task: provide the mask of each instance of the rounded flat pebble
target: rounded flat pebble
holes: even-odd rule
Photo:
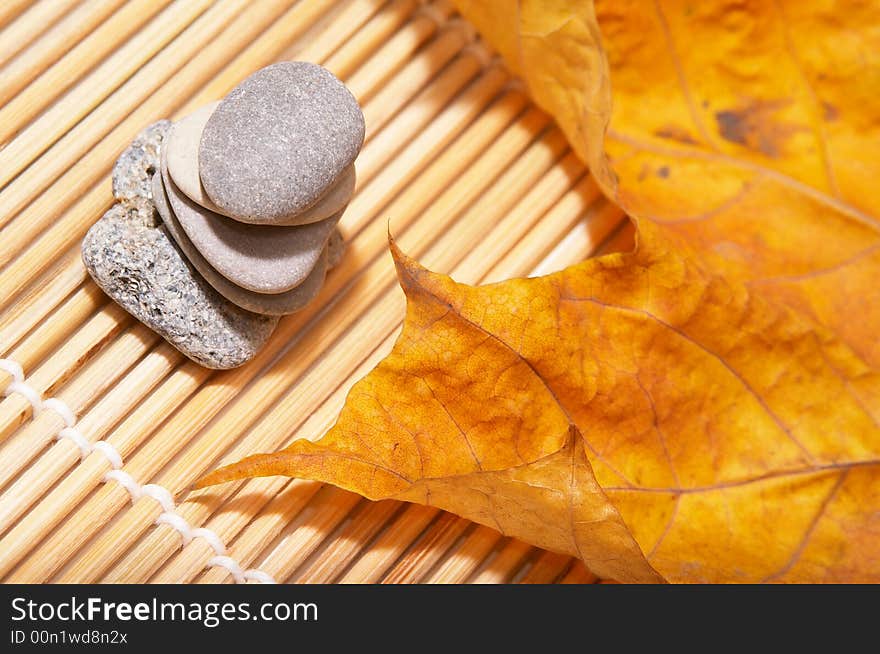
[[[322,287],[327,269],[328,257],[326,251],[304,281],[292,290],[278,294],[260,294],[237,286],[218,273],[204,258],[192,244],[174,214],[168,200],[161,175],[155,175],[153,179],[153,196],[156,208],[164,223],[165,227],[193,266],[219,293],[238,306],[256,313],[272,315],[283,315],[293,313],[302,308],[315,297]]]
[[[194,202],[210,210],[222,213],[206,194],[200,180],[198,165],[198,150],[202,132],[207,121],[220,102],[215,102],[205,106],[173,124],[167,136],[166,151],[169,174],[177,187]]]
[[[205,125],[219,103],[215,102],[204,107],[175,123],[171,128],[166,138],[167,160],[168,172],[176,187],[185,195],[199,205],[216,213],[227,215],[221,208],[216,206],[205,191],[200,178],[198,158],[199,145]],[[353,195],[356,179],[354,163],[342,172],[338,179],[314,205],[293,217],[277,222],[278,225],[301,225],[315,222],[328,218],[342,210],[348,203]]]
[[[289,291],[304,282],[321,257],[328,239],[340,217],[342,212],[322,221],[305,225],[288,227],[247,225],[210,211],[196,204],[176,188],[167,171],[167,159],[163,156],[161,166],[164,187],[172,210],[192,244],[215,270],[234,284],[257,293],[274,294]]]
[[[365,128],[363,115],[357,102],[348,89],[326,69],[307,62],[282,62],[259,70],[246,79],[221,101],[208,120],[202,134],[198,153],[201,182],[208,196],[223,213],[242,221],[261,224],[282,224],[317,203],[353,162],[362,146]]]
[[[163,226],[156,224],[152,207],[146,213],[133,203],[117,203],[88,231],[82,243],[82,257],[89,274],[108,295],[136,318],[158,333],[185,355],[204,366],[217,369],[235,368],[253,358],[272,334],[279,319],[246,311],[226,300],[198,275],[175,245]]]
[[[169,120],[162,120],[148,126],[138,134],[129,146],[121,153],[114,166],[112,173],[112,186],[114,198],[121,201],[129,201],[139,198],[151,199],[151,178],[160,166],[160,149],[172,125]]]
[[[345,243],[342,235],[338,228],[333,231],[327,243],[328,259],[328,268],[331,269],[337,266],[344,254],[345,250]]]

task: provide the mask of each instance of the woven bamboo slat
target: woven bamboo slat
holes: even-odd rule
[[[80,0],[56,0],[52,2],[44,2],[35,4],[20,15],[16,21],[8,25],[0,34],[0,65],[4,64],[18,52],[30,43],[64,15],[64,14]]]
[[[0,80],[0,105],[5,105],[9,99],[14,97],[38,75],[79,43],[82,38],[87,36],[105,21],[107,17],[122,5],[125,0],[88,0],[69,12],[64,18],[18,54],[5,69]],[[3,125],[5,136],[0,137],[0,141],[5,141],[15,130]],[[40,97],[46,91],[34,93],[34,84],[29,91],[31,97]],[[75,80],[68,77],[66,81],[70,84]],[[55,90],[58,94],[63,91],[63,87]]]
[[[227,583],[270,578],[287,583],[592,583],[597,580],[578,561],[533,547],[439,510],[391,501],[372,503],[345,491],[302,480],[262,478],[191,492],[192,480],[216,466],[253,452],[276,450],[295,438],[318,438],[333,424],[351,386],[389,352],[400,328],[404,305],[387,252],[388,228],[406,252],[464,282],[479,283],[558,270],[598,251],[630,248],[633,229],[599,191],[547,116],[534,107],[447,0],[83,0],[33,2],[10,1],[0,7],[0,353],[23,367],[26,384],[43,399],[54,397],[75,414],[80,445],[62,435],[66,418],[56,410],[35,408],[22,392],[10,392],[0,403],[0,581]],[[264,351],[240,370],[211,372],[189,361],[106,298],[84,273],[78,250],[84,232],[110,205],[109,172],[115,158],[139,130],[156,119],[181,116],[225,94],[252,71],[282,58],[321,62],[344,80],[363,106],[368,135],[358,163],[357,191],[340,225],[348,251],[312,305],[283,320]],[[154,485],[160,490],[133,497],[119,479]],[[163,517],[164,487],[175,502],[171,524]],[[0,390],[9,387],[14,375],[0,369]]]

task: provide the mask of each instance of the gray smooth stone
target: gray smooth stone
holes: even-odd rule
[[[207,105],[173,124],[168,134],[166,148],[169,174],[177,187],[192,200],[203,207],[218,213],[223,213],[211,200],[205,192],[199,176],[198,161],[198,150],[202,132],[207,121],[218,105],[219,101]]]
[[[161,224],[157,224],[152,206],[142,203],[117,203],[88,231],[82,243],[82,257],[87,270],[94,280],[108,295],[136,318],[158,333],[185,355],[204,366],[217,369],[234,368],[253,358],[272,334],[278,319],[249,312],[227,301],[195,272]]]
[[[210,211],[196,204],[176,188],[168,174],[166,158],[163,154],[161,165],[164,186],[171,208],[192,244],[216,271],[235,285],[259,293],[270,294],[283,293],[303,283],[320,259],[328,239],[343,212],[322,221],[305,225],[288,227],[247,225]]]
[[[156,208],[164,223],[167,230],[193,266],[217,291],[233,303],[252,312],[271,315],[284,315],[296,312],[310,302],[322,288],[328,264],[327,248],[312,271],[300,285],[289,291],[278,294],[260,294],[237,286],[218,273],[204,258],[192,244],[174,214],[165,191],[162,175],[158,174],[153,177],[153,188],[152,192]]]
[[[333,231],[327,243],[328,261],[328,270],[336,267],[341,260],[344,254],[346,246],[342,235],[338,228]]]
[[[215,102],[205,106],[174,124],[167,136],[167,165],[170,176],[175,185],[182,193],[201,206],[212,211],[232,218],[213,202],[205,191],[200,178],[198,157],[199,145],[205,125],[219,102]],[[340,177],[316,204],[293,217],[277,222],[278,225],[299,225],[312,223],[328,218],[342,210],[348,203],[353,195],[356,179],[354,163],[344,170]]]
[[[365,127],[363,115],[354,96],[332,73],[317,65],[305,62],[284,62],[271,65],[252,74],[234,89],[213,112],[203,130],[198,155],[201,181],[206,193],[223,213],[242,221],[260,224],[281,224],[315,205],[353,162],[363,143]]]
[[[153,174],[159,170],[160,160],[160,151],[172,125],[169,120],[161,120],[148,126],[139,133],[132,142],[120,155],[114,165],[112,173],[112,188],[114,197],[121,201],[131,201],[137,198],[151,199],[151,181]]]

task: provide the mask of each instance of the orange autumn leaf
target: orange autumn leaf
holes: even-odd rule
[[[880,581],[880,305],[874,285],[880,276],[880,201],[870,183],[880,175],[880,8],[875,3],[841,2],[832,10],[817,2],[598,2],[598,23],[584,0],[458,1],[461,10],[524,78],[535,99],[556,118],[605,189],[633,216],[639,236],[636,251],[593,259],[548,276],[472,288],[425,269],[392,248],[408,303],[404,329],[390,356],[354,387],[335,427],[318,442],[297,441],[278,454],[258,455],[210,474],[201,485],[254,475],[284,474],[326,481],[373,498],[396,497],[446,509],[540,546],[578,556],[598,575],[625,581]],[[597,78],[578,79],[578,67]]]

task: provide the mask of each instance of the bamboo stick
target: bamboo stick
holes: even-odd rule
[[[389,542],[386,549],[400,556],[399,560],[382,577],[386,570],[384,566],[375,570],[371,570],[361,562],[375,560],[372,550],[364,554],[342,579],[342,583],[372,583],[379,581],[385,584],[395,584],[423,578],[434,565],[441,554],[446,551],[462,538],[466,530],[473,524],[450,513],[430,508],[430,517],[436,518],[422,536],[415,542],[405,539]],[[403,527],[411,519],[399,521]],[[419,516],[423,519],[429,518],[427,513]],[[407,550],[401,557],[401,548]]]
[[[349,79],[357,68],[362,64],[362,53],[372,53],[402,28],[408,26],[407,22],[417,5],[417,0],[392,0],[388,7],[374,16],[364,28],[354,33],[341,44],[338,49],[327,58],[324,65],[342,79]],[[312,47],[293,53],[289,57],[302,56],[314,61],[315,56],[311,53]]]
[[[26,371],[46,357],[47,353],[55,348],[61,340],[69,336],[70,332],[58,333],[53,322],[45,321],[36,324],[35,328],[20,341],[9,352],[9,357],[19,362]],[[69,324],[77,324],[96,313],[107,304],[107,297],[95,286],[81,286],[78,290],[65,299],[56,313],[64,316]]]
[[[321,485],[313,482],[275,477],[251,480],[212,494],[210,506],[205,506],[201,515],[188,514],[190,519],[197,519],[211,512],[208,527],[230,542],[233,536],[247,527],[244,537],[234,546],[253,552],[261,551],[277,538],[283,525],[290,523],[309,502]],[[302,433],[321,434],[328,429],[350,388],[350,381],[366,375],[387,353],[393,345],[394,335],[391,335],[361,362],[348,379],[338,386],[318,410],[312,413],[299,428]],[[193,542],[164,563],[162,573],[153,578],[152,582],[191,580],[204,570],[206,561],[213,553],[202,543]],[[235,505],[238,498],[247,498],[245,502],[238,503],[237,511],[214,514],[227,492],[236,491],[230,500],[221,506]],[[203,579],[210,583],[229,582],[229,572],[206,570]],[[219,573],[218,577],[208,580],[209,572]],[[263,510],[271,500],[272,508]],[[256,515],[252,524],[248,519]],[[181,508],[186,512],[187,504]]]
[[[223,30],[229,31],[230,22],[237,27],[230,36],[233,41],[249,35],[247,27],[253,23],[240,17],[237,24],[234,20],[245,7],[245,0],[231,0],[215,5],[190,23],[191,16],[209,0],[199,0],[186,6],[187,12],[178,12],[178,4],[172,5],[68,94],[44,113],[0,152],[0,164],[11,166],[5,179],[0,173],[0,185],[17,175],[16,180],[0,193],[0,204],[3,208],[2,221],[7,222],[64,173],[78,172],[80,176],[79,186],[101,175],[102,167],[84,176],[82,157],[136,107],[143,108],[143,102],[172,75],[200,52],[202,43],[211,41]],[[15,239],[0,249],[0,265],[7,263],[38,233],[40,226],[22,220],[20,213],[9,236]],[[252,7],[273,17],[283,0],[267,0]],[[162,49],[151,60],[141,61],[144,56],[154,54],[142,41],[161,43]],[[113,155],[105,154],[108,146],[100,142],[100,150],[108,165]],[[116,60],[120,56],[135,59],[131,64],[122,65]],[[39,155],[38,163],[24,170]],[[139,57],[128,51],[136,46]],[[233,47],[229,42],[221,41],[224,48]],[[156,38],[155,30],[161,30],[162,39]],[[252,15],[245,14],[244,18],[253,19]]]
[[[486,526],[479,525],[467,535],[462,543],[456,548],[433,570],[425,577],[414,581],[425,583],[444,584],[463,583],[466,579],[479,565],[482,560],[493,550],[500,538],[498,532]]]
[[[483,562],[481,568],[471,578],[467,579],[467,583],[480,584],[498,584],[507,583],[524,564],[527,558],[535,552],[535,548],[517,539],[509,539],[505,545],[499,550],[494,558],[487,562]]]
[[[4,27],[9,23],[15,19],[32,4],[35,0],[6,0],[4,3],[0,4],[0,27]]]
[[[400,516],[387,526],[375,543],[359,551],[357,560],[335,580],[341,583],[375,583],[381,580],[391,567],[401,559],[400,544],[406,543],[410,553],[429,543],[423,537],[432,521],[437,522],[444,521],[444,516],[451,515],[444,512],[439,512],[432,507],[411,504],[407,504]]]
[[[277,580],[286,581],[296,567],[302,564],[318,547],[324,540],[328,531],[333,529],[359,502],[360,497],[353,493],[331,486],[324,486],[296,518],[287,525],[278,542],[260,567]]]
[[[575,561],[571,567],[563,576],[558,583],[565,584],[590,584],[598,582],[598,578],[587,569],[581,561]]]
[[[300,1],[289,9],[266,30],[234,60],[217,75],[207,81],[201,89],[189,99],[177,113],[175,117],[181,117],[208,103],[223,97],[243,79],[256,70],[276,60],[280,54],[291,42],[296,43],[303,39],[306,33],[321,17],[328,7],[327,3],[312,1]],[[361,3],[357,3],[343,18],[328,31],[331,35],[330,44],[316,42],[316,47],[332,47],[332,43],[337,40],[344,40],[363,22],[365,10]],[[373,2],[376,8],[381,7],[381,2]],[[322,57],[323,51],[318,50],[318,58]]]
[[[27,378],[28,384],[44,397],[51,396],[56,388],[65,382],[84,360],[103,347],[112,336],[131,320],[127,313],[116,305],[108,305],[107,309],[95,315],[78,334],[66,342],[55,354],[53,358],[43,363]],[[0,401],[0,442],[4,441],[32,412],[32,407],[28,400],[18,393],[14,393]]]
[[[132,94],[144,93],[139,86],[145,82],[143,70],[148,68],[152,57],[176,41],[181,44],[194,45],[191,39],[175,39],[181,32],[212,36],[244,6],[239,0],[230,0],[206,11],[210,0],[194,0],[185,3],[178,0],[140,30],[109,59],[99,66],[62,98],[24,129],[0,153],[0,187],[5,186],[66,133],[73,128],[100,105],[125,115],[141,96]],[[118,95],[113,103],[101,103],[119,87],[126,88],[126,95]],[[191,24],[203,28],[192,33],[188,28]],[[125,83],[133,74],[138,84]],[[3,207],[17,207],[16,203],[4,203]],[[58,168],[62,170],[70,165],[66,163]]]
[[[370,61],[351,76],[349,83],[353,93],[366,101],[387,82],[392,78],[405,79],[398,76],[399,69],[394,66],[382,65],[382,62],[397,62],[402,68],[405,64],[411,68],[413,61],[410,57],[425,42],[437,32],[440,27],[432,16],[420,12],[410,21],[405,30],[400,30],[373,54]],[[448,25],[444,25],[442,34],[432,42],[431,46],[436,55],[446,62],[463,47],[468,40],[468,33],[463,29],[449,29]],[[435,64],[434,60],[421,58],[417,60],[424,66],[426,61]]]
[[[0,107],[6,103],[67,53],[68,59],[79,42],[102,24],[126,0],[87,0],[50,29],[40,38],[18,54],[8,65],[0,69]],[[58,80],[58,86],[43,89],[43,94],[33,91],[41,89],[39,85],[33,83],[27,92],[32,97],[42,97],[42,104],[50,100],[49,94],[59,94],[76,81],[77,75],[70,74]],[[18,122],[18,127],[3,125],[0,134],[0,142],[4,141],[19,128],[22,123]],[[79,65],[78,70],[86,70],[87,66]],[[162,6],[158,3],[152,3],[157,9]]]
[[[5,311],[0,316],[0,352],[7,352],[18,343],[30,331],[40,323],[86,279],[86,273],[82,264],[79,249],[62,254],[53,265],[33,281],[29,288]]]
[[[430,186],[426,189],[418,189],[418,195],[410,194],[410,203],[414,202],[420,207],[424,206],[426,199],[430,199],[433,188]],[[384,240],[384,226],[376,226],[381,229],[374,230],[370,238],[372,248],[378,253],[383,246],[381,244]],[[252,368],[247,367],[235,372],[239,375],[227,378],[229,383],[228,388],[230,388],[237,384],[239,379],[244,379],[246,373],[253,376]],[[275,356],[275,351],[271,349],[264,350],[263,360],[268,360],[268,357]],[[115,500],[119,502],[124,502],[125,498],[124,494],[113,498],[109,498],[109,500]],[[14,561],[17,556],[21,556],[23,553],[19,551],[9,557],[9,562]],[[64,515],[64,510],[57,512],[55,517],[59,518]],[[286,332],[289,334],[294,333],[298,325],[293,324],[294,330]],[[284,336],[277,334],[276,338],[283,342]],[[215,397],[215,401],[219,400],[218,405],[222,405],[223,400]],[[466,165],[467,157],[462,158],[462,165]],[[215,394],[219,392],[216,388],[210,389]],[[206,396],[206,402],[212,396],[210,394]],[[470,147],[470,142],[465,145],[465,149]],[[333,278],[328,282],[331,287]],[[221,389],[228,393],[228,389]],[[347,261],[352,260],[348,257]],[[463,156],[465,153],[459,153]],[[346,266],[344,261],[343,267]],[[188,418],[191,416],[185,416]]]
[[[543,551],[532,563],[525,575],[518,582],[522,584],[548,584],[556,582],[566,571],[571,564],[576,560],[569,556],[549,551]]]
[[[130,330],[122,334],[107,345],[102,352],[85,366],[58,392],[57,396],[78,416],[83,414],[93,402],[109,388],[155,344],[159,337],[142,323],[135,323]],[[55,411],[44,411],[6,440],[0,447],[0,457],[11,463],[0,468],[0,489],[12,478],[46,447],[65,424],[61,417]],[[4,529],[0,521],[0,533]]]
[[[28,335],[26,339],[9,352],[8,357],[19,363],[26,372],[42,360],[69,336],[69,330],[59,328],[59,321],[48,321],[39,325]],[[94,286],[83,287],[64,302],[57,312],[70,324],[78,324],[83,322],[106,303],[106,297]],[[4,389],[11,380],[11,375],[0,370],[0,389]]]
[[[358,353],[358,349],[353,343],[362,342],[379,342],[399,323],[392,316],[399,315],[402,308],[402,297],[388,289],[378,304],[374,305],[373,312],[383,317],[364,321],[354,327],[350,327],[345,333],[346,344],[334,346],[341,351],[338,355],[324,357],[318,365],[323,367],[320,373],[314,372],[322,380],[344,378],[346,372],[358,363],[345,360]],[[536,147],[532,157],[526,157],[527,164],[512,172],[511,178],[516,179],[513,173],[522,175],[528,172],[534,175],[552,163],[552,157],[564,146],[560,137],[555,144],[556,152],[550,148],[543,149]],[[474,216],[500,215],[509,205],[510,199],[506,203],[487,192],[471,210]],[[277,447],[282,436],[290,431],[292,425],[284,424],[272,424],[264,430],[264,435],[250,435],[266,442],[260,444],[261,447]],[[466,240],[470,237],[477,240],[481,237],[478,231],[487,229],[491,224],[490,220],[481,221],[464,219],[465,229],[469,229],[472,233],[458,234],[454,228],[445,234],[444,238],[452,240],[457,238]],[[284,399],[297,409],[287,411],[294,418],[312,413],[313,409],[309,407],[296,407],[303,403],[309,396],[300,392],[290,392]],[[303,365],[310,363],[304,358],[320,348],[309,343],[310,334],[291,351],[296,355],[296,361]],[[145,556],[155,555],[159,550],[157,545],[152,545],[149,538],[138,547],[144,552],[135,552],[130,555],[142,563]],[[222,426],[224,433],[230,429],[228,416]],[[542,156],[548,160],[541,165],[534,165]],[[459,251],[446,249],[455,257],[461,256]],[[121,564],[116,567],[121,571],[127,570],[129,566]],[[212,443],[217,441],[216,436],[204,439]],[[159,482],[167,485],[173,482],[170,478]],[[198,457],[191,457],[199,464],[202,459],[201,453]],[[197,504],[199,510],[204,510],[205,504],[201,502]],[[284,366],[289,371],[292,363]],[[248,450],[237,446],[236,451],[241,450]],[[508,186],[504,184],[499,184],[499,188]],[[241,456],[233,451],[232,456]],[[346,313],[353,312],[346,307]],[[378,262],[380,266],[388,263]],[[192,515],[186,514],[190,520]],[[246,404],[251,407],[251,401]]]
[[[249,505],[242,506],[242,516],[248,518],[254,514],[255,518],[247,523],[247,530],[242,533],[242,537],[233,546],[244,550],[260,552],[270,547],[277,537],[276,524],[287,524],[293,520],[321,487],[319,483],[293,479],[289,484],[279,483],[278,487],[281,492],[271,495],[278,498],[278,513],[272,514],[251,510]],[[229,583],[233,581],[227,570],[215,567],[204,569],[206,559],[203,553],[193,553],[191,548],[187,562],[191,568],[178,573],[177,579],[193,579],[200,571],[203,575],[194,579],[198,583]],[[180,566],[182,559],[176,557],[172,562]],[[256,494],[248,493],[248,498],[253,498]]]
[[[170,372],[182,359],[168,343],[161,343],[128,372],[123,379],[115,384],[112,393],[103,395],[94,407],[77,423],[77,429],[93,443],[102,438],[138,404],[142,394],[149,394],[162,378]],[[71,442],[64,440],[52,448],[57,448],[55,456],[44,456],[22,473],[10,488],[6,489],[0,497],[0,535],[6,532],[39,498],[45,491],[53,486],[63,474],[79,460],[80,452]]]
[[[602,245],[624,224],[624,214],[618,206],[604,200],[591,207],[591,212],[583,222],[578,225],[562,238],[532,273],[533,276],[545,275],[559,270],[572,263],[570,252],[575,251],[585,253],[585,257],[597,253]],[[598,225],[610,225],[615,225],[610,232],[605,229],[598,229]]]
[[[45,2],[36,4],[20,15],[17,20],[6,27],[0,33],[0,67],[48,28],[80,0],[55,0],[51,2]]]
[[[360,34],[372,34],[376,28],[375,22],[377,18],[389,15],[399,15],[397,26],[404,22],[415,6],[415,0],[350,0],[338,7],[337,11],[327,12],[305,38],[296,41],[282,51],[277,57],[282,60],[294,60],[318,62],[327,67],[329,59],[342,47],[344,47]],[[377,46],[367,47],[359,45],[359,53],[372,52]],[[337,70],[335,74],[341,79],[347,79],[352,72],[342,73]]]
[[[382,529],[387,521],[401,508],[399,502],[387,501],[359,503],[357,515],[336,534],[324,538],[322,542],[324,547],[320,549],[301,565],[302,571],[297,570],[285,580],[289,582],[306,583],[330,583],[358,555],[361,544],[371,542]]]

